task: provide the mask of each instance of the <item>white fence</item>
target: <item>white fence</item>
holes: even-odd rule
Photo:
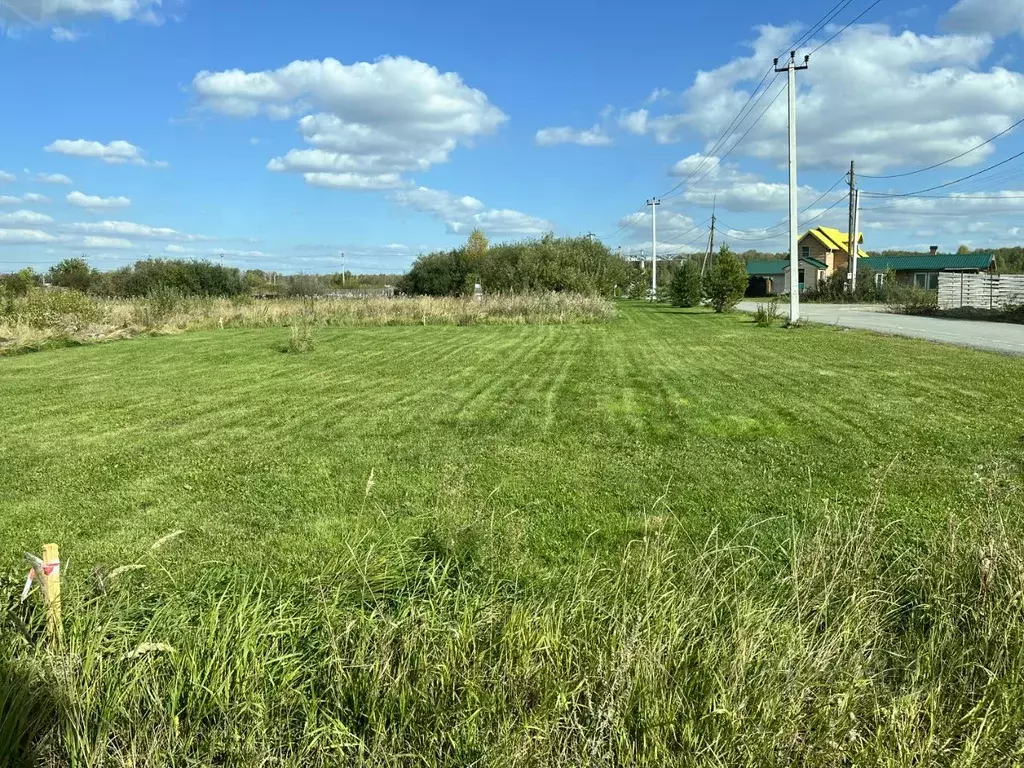
[[[1007,306],[1024,305],[1024,275],[993,275],[987,274],[939,273],[939,282],[938,299],[940,309],[951,309],[963,307],[972,307],[986,309],[1001,309]]]

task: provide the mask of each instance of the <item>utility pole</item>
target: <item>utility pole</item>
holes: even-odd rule
[[[341,257],[341,264],[342,288],[345,289],[345,255],[342,251],[340,255]]]
[[[714,243],[716,220],[717,198],[717,193],[713,200],[713,213],[711,219],[711,225],[709,245],[709,259],[713,269],[714,247]]]
[[[851,292],[856,291],[857,273],[859,248],[855,241],[853,248],[851,286]],[[855,238],[860,229],[860,191],[856,190],[854,196],[854,228]]]
[[[655,301],[657,289],[657,245],[656,222],[656,216],[657,206],[661,204],[660,200],[655,197],[647,201],[647,205],[652,207],[652,285],[651,302]]]
[[[857,229],[855,213],[856,182],[855,171],[855,161],[851,160],[849,176],[849,221],[848,230],[849,234],[848,249],[848,268],[850,271],[850,292],[852,293],[855,288],[856,276],[856,271],[855,264],[857,252]]]
[[[798,220],[797,158],[796,121],[796,71],[809,69],[809,56],[805,56],[803,64],[798,66],[796,62],[796,51],[791,51],[790,59],[784,69],[778,66],[779,58],[774,60],[776,74],[784,71],[788,73],[789,175],[790,235],[790,324],[799,321],[800,304],[799,285]]]

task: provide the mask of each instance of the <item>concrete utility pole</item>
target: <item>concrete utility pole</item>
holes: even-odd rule
[[[655,301],[657,288],[657,245],[656,222],[656,216],[657,206],[661,204],[660,200],[655,197],[647,201],[647,205],[652,207],[652,288],[651,301]]]
[[[708,252],[711,265],[713,268],[714,250],[714,242],[716,222],[717,198],[717,193],[713,199],[713,213],[711,219],[711,226],[709,244],[709,250]]]
[[[855,214],[856,183],[855,178],[855,161],[851,161],[849,176],[849,222],[848,229],[849,233],[848,252],[848,268],[850,271],[850,293],[855,289],[856,275],[855,262],[857,254],[857,246],[856,242],[857,234],[857,228]]]
[[[853,247],[851,286],[851,292],[856,291],[858,258],[859,250],[856,242]],[[854,229],[855,237],[860,228],[860,191],[856,190],[854,196]]]
[[[798,214],[796,116],[796,71],[809,69],[809,56],[805,56],[804,64],[798,66],[796,62],[796,51],[791,51],[790,59],[784,69],[778,66],[779,58],[774,59],[776,73],[784,71],[788,73],[789,175],[790,233],[790,322],[795,324],[799,319],[800,306],[799,289]]]

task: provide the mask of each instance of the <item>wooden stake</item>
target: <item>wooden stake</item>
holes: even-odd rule
[[[52,642],[60,642],[63,636],[61,614],[60,564],[58,544],[53,543],[44,545],[42,554],[43,566],[42,586],[47,617],[47,634]]]

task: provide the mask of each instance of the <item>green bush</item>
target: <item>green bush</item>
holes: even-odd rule
[[[449,251],[428,254],[418,257],[409,272],[399,280],[398,287],[401,292],[411,295],[442,296],[457,296],[466,294],[470,271],[470,261],[464,248],[460,248]]]
[[[720,313],[731,311],[744,296],[748,285],[748,277],[745,264],[733,254],[727,245],[723,245],[705,282],[705,293],[715,311]]]
[[[101,315],[101,311],[95,300],[77,291],[62,289],[45,289],[32,287],[22,296],[10,297],[0,305],[0,315],[16,323],[24,323],[33,328],[53,328],[65,331],[73,331],[81,328],[98,319]]]
[[[0,294],[16,297],[25,296],[34,287],[38,287],[41,281],[39,277],[31,267],[27,267],[15,273],[0,275]]]
[[[699,305],[703,296],[703,282],[698,265],[691,259],[687,259],[678,266],[674,272],[669,288],[669,295],[672,304],[677,307],[694,307]]]
[[[55,286],[76,290],[84,293],[89,291],[98,273],[88,265],[85,259],[76,257],[64,260],[50,268],[48,275],[50,283]]]
[[[454,296],[471,294],[475,283],[479,281],[487,293],[517,293],[547,291],[613,296],[618,287],[630,284],[629,267],[602,243],[585,237],[559,238],[549,235],[542,238],[490,246],[484,249],[479,239],[472,252],[464,248],[428,254],[418,258],[408,273],[399,280],[398,287],[404,293],[412,295]]]
[[[914,315],[933,314],[938,308],[938,292],[926,290],[913,285],[902,283],[896,280],[885,282],[884,288],[885,302],[888,309],[893,312]]]

